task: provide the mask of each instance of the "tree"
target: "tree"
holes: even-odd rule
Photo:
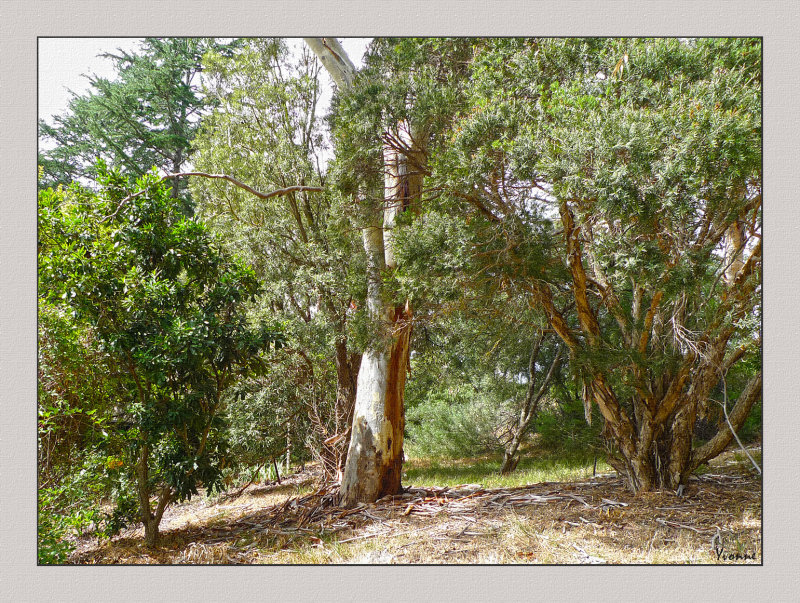
[[[113,428],[115,456],[112,469],[122,485],[130,482],[132,490],[122,492],[121,505],[134,493],[148,546],[156,546],[160,521],[169,503],[196,495],[198,483],[211,490],[220,486],[221,465],[226,449],[224,394],[230,385],[263,366],[262,353],[282,338],[273,324],[248,325],[243,311],[256,294],[260,286],[251,269],[240,261],[225,254],[200,221],[182,214],[180,203],[153,173],[136,181],[137,193],[131,193],[126,178],[118,171],[107,171],[101,163],[96,173],[103,188],[98,195],[74,185],[68,190],[45,190],[40,193],[40,294],[44,303],[61,307],[93,334],[107,358],[115,388],[112,405],[103,417]]]
[[[453,122],[450,144],[435,153],[431,180],[444,189],[461,212],[469,211],[475,232],[482,232],[485,267],[537,307],[569,349],[572,367],[579,376],[588,419],[592,403],[600,408],[612,454],[611,462],[634,491],[679,487],[693,470],[725,448],[761,393],[761,369],[755,370],[730,411],[730,427],[725,423],[708,443],[692,448],[695,419],[716,386],[736,363],[759,352],[758,334],[761,257],[760,44],[753,40],[508,39],[492,41],[476,51],[468,110]],[[529,249],[531,239],[539,244],[539,250]]]
[[[84,96],[72,96],[67,114],[55,117],[52,126],[42,120],[39,124],[40,139],[55,142],[55,147],[40,152],[39,162],[45,169],[39,186],[46,187],[69,183],[80,178],[95,179],[97,175],[94,170],[97,159],[120,168],[134,179],[148,172],[155,166],[169,173],[182,172],[185,166],[191,142],[200,118],[208,103],[200,93],[199,82],[202,55],[211,50],[228,55],[237,44],[224,44],[208,38],[144,38],[139,53],[122,52],[102,55],[114,63],[118,76],[114,81],[94,76],[88,77],[93,91]],[[185,197],[185,182],[179,180],[172,189],[173,197]]]
[[[286,187],[290,182],[317,188],[316,192],[301,191],[265,200],[239,188],[197,180],[191,186],[198,212],[217,232],[224,233],[228,247],[249,259],[266,288],[260,299],[261,311],[284,318],[288,326],[287,345],[279,354],[281,370],[273,371],[275,383],[266,386],[283,397],[270,403],[288,408],[299,406],[311,418],[313,436],[309,443],[320,459],[326,480],[339,480],[344,469],[361,356],[354,344],[352,322],[357,315],[350,306],[362,306],[365,284],[358,278],[364,267],[363,253],[345,217],[345,199],[334,190],[322,190],[325,179],[319,157],[323,144],[321,117],[318,111],[320,66],[310,51],[302,46],[294,57],[290,47],[280,39],[263,38],[240,41],[241,49],[231,58],[210,53],[205,58],[206,94],[218,107],[204,119],[197,137],[192,162],[199,169],[230,174],[258,188]],[[306,439],[308,426],[298,423],[293,439]],[[295,384],[292,392],[286,389],[286,382]]]
[[[560,348],[556,347],[555,352],[547,364],[541,365],[544,356],[542,345],[545,339],[545,335],[542,331],[536,338],[532,345],[527,370],[527,385],[523,400],[519,406],[518,415],[513,422],[509,425],[508,436],[503,454],[503,460],[500,471],[504,474],[513,472],[519,461],[518,451],[524,437],[537,413],[540,402],[548,391],[559,368],[561,362],[562,352]]]
[[[530,310],[515,315],[513,302],[493,310],[476,305],[466,311],[450,313],[445,306],[423,316],[417,315],[411,373],[414,377],[409,383],[406,393],[407,419],[407,437],[415,453],[427,456],[471,457],[479,454],[503,452],[501,472],[508,473],[514,470],[520,458],[518,452],[521,445],[532,432],[541,402],[548,396],[551,403],[558,400],[551,392],[551,386],[560,375],[561,349],[552,334],[546,335],[536,322]],[[486,310],[478,314],[475,309]]]
[[[360,226],[367,259],[367,306],[373,334],[362,359],[348,461],[340,490],[340,503],[347,507],[401,490],[404,426],[404,399],[413,318],[412,301],[395,296],[392,282],[399,268],[394,240],[398,220],[407,213],[418,213],[423,194],[423,180],[428,171],[428,145],[440,132],[455,98],[451,92],[466,73],[461,67],[471,48],[468,40],[375,40],[367,57],[367,68],[356,74],[349,58],[334,38],[305,39],[327,68],[339,88],[338,102],[331,117],[336,156],[333,170],[338,188],[355,199],[356,223]]]
[[[403,396],[409,359],[412,311],[409,303],[397,304],[384,290],[383,281],[387,272],[396,268],[391,235],[397,215],[418,199],[422,186],[422,171],[419,166],[424,156],[424,137],[418,129],[407,121],[393,121],[387,130],[371,130],[372,142],[384,141],[382,151],[384,180],[383,195],[376,197],[371,191],[363,190],[358,194],[359,218],[366,257],[367,296],[366,303],[373,332],[370,343],[363,355],[359,374],[348,458],[340,490],[340,503],[344,506],[352,506],[360,502],[371,502],[387,494],[400,492],[403,456],[404,416]],[[355,76],[354,66],[337,41],[331,38],[305,39],[331,75],[342,93],[350,92]]]

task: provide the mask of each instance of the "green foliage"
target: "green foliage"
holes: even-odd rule
[[[260,286],[251,269],[238,259],[227,256],[199,220],[184,216],[178,200],[151,174],[137,181],[138,194],[130,194],[125,177],[100,163],[97,170],[103,187],[99,195],[74,186],[67,191],[44,190],[40,194],[40,303],[46,315],[66,316],[93,338],[93,347],[100,355],[109,371],[102,382],[104,396],[64,402],[57,379],[42,380],[41,438],[49,438],[55,427],[79,413],[93,419],[92,430],[99,451],[109,454],[105,462],[87,470],[100,485],[107,470],[111,479],[96,495],[116,490],[119,512],[112,523],[122,525],[131,505],[131,483],[146,494],[166,486],[180,500],[197,493],[197,483],[214,490],[220,486],[220,464],[226,452],[223,394],[232,383],[264,365],[260,355],[282,336],[271,322],[249,325],[243,312],[258,291]],[[62,354],[71,339],[57,335],[58,347],[44,346],[43,376],[79,373]],[[146,481],[134,469],[143,462],[148,466]],[[74,377],[80,389],[91,386],[80,373]],[[79,404],[95,404],[84,410]]]
[[[39,564],[63,564],[73,549],[76,538],[90,532],[99,537],[110,537],[136,519],[137,503],[133,489],[121,470],[122,462],[121,457],[109,453],[113,438],[108,434],[108,439],[90,447],[75,446],[72,451],[72,463],[55,479],[50,475],[51,486],[45,486],[41,477],[38,500]],[[112,509],[106,504],[109,499],[114,499],[116,503]]]
[[[432,392],[427,399],[419,401],[406,412],[407,434],[406,449],[410,457],[441,457],[456,458],[473,456],[497,450],[501,444],[497,434],[498,424],[497,402],[489,399],[470,396],[468,392],[463,391],[450,394],[446,392]]]
[[[366,259],[358,233],[383,203],[383,146],[402,122],[423,139],[425,184],[419,206],[398,216],[393,233],[398,268],[383,273],[382,291],[396,303],[410,299],[415,316],[412,367],[406,393],[408,450],[412,456],[470,457],[502,448],[527,389],[528,362],[535,334],[566,328],[574,338],[564,369],[530,429],[544,449],[570,453],[595,447],[603,420],[594,407],[592,426],[584,424],[583,385],[602,375],[632,422],[646,391],[660,400],[683,366],[692,368],[681,392],[694,392],[692,377],[717,339],[728,354],[740,345],[746,351],[717,388],[699,401],[702,420],[719,427],[721,402],[733,403],[760,368],[760,259],[737,289],[726,289],[726,231],[740,224],[748,253],[760,241],[761,147],[761,44],[753,39],[383,39],[375,40],[351,90],[336,94],[327,124],[334,155],[329,164],[325,124],[318,112],[320,65],[306,48],[295,51],[278,39],[246,39],[229,46],[207,40],[147,39],[140,54],[115,57],[119,80],[93,79],[93,94],[73,100],[69,113],[41,131],[58,145],[40,155],[39,320],[40,561],[62,562],[76,529],[111,533],[137,518],[137,491],[185,498],[220,487],[223,472],[254,467],[283,454],[289,437],[296,459],[306,458],[301,442],[313,445],[343,430],[343,366],[355,370],[374,333],[366,317]],[[179,170],[193,142],[192,164],[200,171],[228,174],[264,192],[295,185],[323,187],[325,192],[305,192],[262,199],[220,180],[196,180],[190,185],[198,217],[187,211],[185,183],[166,189],[149,169]],[[587,274],[585,313],[573,272],[577,261]],[[760,403],[741,432],[748,439],[760,432]],[[101,190],[47,187],[89,177]],[[541,374],[556,353],[549,339],[535,368]],[[572,216],[579,249],[569,249],[564,217]],[[110,513],[95,511],[110,496],[117,503]],[[596,342],[586,326],[587,314],[598,322]],[[205,89],[196,87],[202,59]],[[135,470],[146,463],[145,479]]]
[[[414,279],[428,267],[442,279],[427,290],[436,294],[455,274],[445,276],[447,265],[458,266],[463,284],[475,295],[490,296],[505,304],[497,292],[516,293],[540,305],[545,290],[554,304],[545,309],[552,326],[557,313],[573,336],[570,364],[579,384],[603,376],[636,426],[633,407],[648,390],[659,400],[682,366],[714,363],[705,347],[709,341],[731,352],[743,342],[751,353],[758,347],[760,254],[754,256],[753,268],[734,293],[725,292],[724,273],[730,261],[725,238],[729,228],[742,228],[746,257],[760,239],[761,147],[761,48],[757,39],[492,39],[476,47],[460,107],[439,143],[430,150],[428,186],[439,194],[432,213],[466,216],[455,245],[460,257],[434,251],[427,260],[421,243],[434,250],[436,238],[425,233],[432,225],[446,241],[451,230],[441,218],[415,220],[406,239],[409,262],[403,279],[423,289]],[[588,275],[585,305],[576,276],[570,270],[577,260]],[[576,247],[572,251],[563,237],[565,215],[573,219]],[[652,326],[644,318],[652,301],[653,337],[638,337]],[[596,318],[597,340],[589,336],[588,316]],[[582,304],[584,314],[579,323],[574,308]]]
[[[510,299],[504,298],[506,311],[500,311],[490,302],[485,305],[474,299],[468,310],[463,309],[457,315],[433,309],[415,335],[415,352],[406,389],[407,427],[408,448],[414,456],[472,456],[501,449],[510,442],[513,428],[517,425],[529,386],[529,364],[536,337],[535,315]],[[536,391],[556,352],[555,341],[545,340],[540,349],[534,368],[534,385]],[[523,442],[531,434],[531,423],[523,433]],[[428,304],[419,304],[423,309],[432,307]]]
[[[230,445],[230,453],[237,465],[246,468],[267,464],[274,458],[279,463],[287,449],[287,433],[293,434],[296,441],[302,442],[309,429],[303,401],[297,397],[303,390],[287,378],[286,368],[289,363],[276,358],[273,365],[262,377],[241,382],[233,389],[231,397],[227,404],[227,416],[229,421],[228,438]],[[302,458],[303,447],[298,446],[298,450],[292,451],[296,459]]]
[[[586,421],[583,403],[580,398],[564,393],[558,396],[557,403],[548,405],[540,410],[536,418],[534,430],[538,435],[536,441],[537,445],[547,450],[563,452],[597,450],[600,443],[600,432],[604,421],[598,409],[594,406],[591,426]]]
[[[53,495],[52,491],[40,488],[38,500],[38,564],[43,565],[64,564],[75,546],[66,538],[69,531],[69,525],[62,515],[52,508]]]
[[[60,479],[75,465],[81,463],[81,451],[92,448],[107,438],[102,434],[108,427],[107,414],[113,405],[114,393],[113,383],[108,377],[112,363],[89,328],[74,318],[62,304],[51,304],[41,299],[39,307],[39,404],[38,419],[40,483],[46,486]]]
[[[754,355],[734,365],[714,389],[709,397],[701,407],[695,432],[696,437],[701,441],[709,440],[718,430],[729,430],[725,418],[725,410],[730,414],[736,401],[746,386],[748,381],[761,367],[761,360],[758,356]],[[758,400],[754,405],[744,423],[737,433],[740,440],[744,443],[757,442],[761,439],[763,406],[762,401]]]
[[[763,401],[761,400],[755,403],[743,425],[737,433],[737,434],[744,444],[762,441],[763,433]]]
[[[135,178],[146,173],[154,166],[169,172],[179,172],[187,158],[199,117],[207,109],[208,101],[199,93],[199,78],[202,57],[207,52],[230,53],[237,44],[223,44],[207,38],[144,38],[137,53],[109,53],[103,56],[113,62],[117,76],[111,80],[89,75],[92,90],[87,96],[73,96],[66,114],[54,117],[52,125],[40,120],[40,139],[54,143],[53,147],[40,152],[40,164],[45,168],[40,188],[66,185],[80,178],[96,179],[95,162],[102,159]],[[173,192],[175,196],[183,196],[186,182],[178,181]]]
[[[347,401],[337,394],[337,346],[358,370],[353,353],[367,344],[363,316],[366,283],[363,278],[365,260],[357,229],[352,228],[347,198],[326,184],[324,192],[305,192],[260,199],[242,190],[214,182],[198,181],[191,186],[198,210],[213,230],[224,237],[226,248],[248,259],[265,286],[252,310],[254,316],[274,316],[284,321],[287,346],[260,379],[244,388],[242,395],[231,407],[232,432],[236,455],[259,464],[286,446],[287,428],[296,454],[304,442],[319,450],[322,440],[347,429],[337,422]],[[230,174],[264,192],[292,185],[323,186],[329,177],[320,168],[326,148],[321,117],[318,113],[320,65],[306,47],[294,52],[279,38],[242,39],[240,51],[230,57],[211,53],[205,57],[206,95],[219,107],[203,121],[191,160],[199,170]],[[273,420],[283,425],[276,432]],[[264,440],[253,440],[258,432]]]

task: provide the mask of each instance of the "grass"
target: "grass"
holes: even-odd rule
[[[502,456],[498,454],[462,459],[430,458],[409,458],[405,465],[403,484],[411,486],[420,486],[431,485],[452,487],[463,484],[478,484],[486,488],[504,488],[546,482],[571,481],[592,477],[595,457],[585,451],[555,451],[544,449],[537,449],[524,453],[515,471],[507,475],[500,475]],[[596,470],[598,474],[613,470],[603,459],[598,458]]]

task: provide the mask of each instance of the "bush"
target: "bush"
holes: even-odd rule
[[[38,564],[43,565],[64,564],[75,545],[66,538],[70,529],[70,525],[64,516],[54,509],[53,501],[58,495],[52,489],[39,490],[38,509]]]
[[[599,412],[597,405],[593,405],[592,426],[586,422],[584,408],[582,401],[570,396],[563,396],[557,403],[541,409],[535,421],[535,430],[539,435],[539,442],[542,447],[553,450],[573,451],[589,449],[598,445],[600,432],[603,424],[603,419]]]
[[[436,392],[415,407],[407,411],[407,425],[406,429],[408,442],[406,448],[412,456],[455,457],[467,457],[497,450],[502,445],[496,433],[498,422],[498,404],[481,398],[469,400],[462,396],[448,396]]]

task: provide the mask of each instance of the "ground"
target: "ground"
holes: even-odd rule
[[[584,478],[511,487],[492,487],[490,478],[482,483],[431,486],[419,483],[426,464],[409,462],[410,485],[404,493],[346,511],[334,505],[335,489],[314,489],[315,477],[313,467],[274,484],[257,484],[211,498],[200,497],[169,508],[162,521],[160,546],[153,551],[144,547],[142,529],[131,529],[107,542],[88,537],[81,539],[70,561],[77,564],[259,564],[331,563],[558,564],[674,564],[761,563],[761,479],[743,455],[731,450],[714,461],[702,474],[692,477],[682,495],[667,491],[632,495],[613,472],[592,477],[591,463]]]

